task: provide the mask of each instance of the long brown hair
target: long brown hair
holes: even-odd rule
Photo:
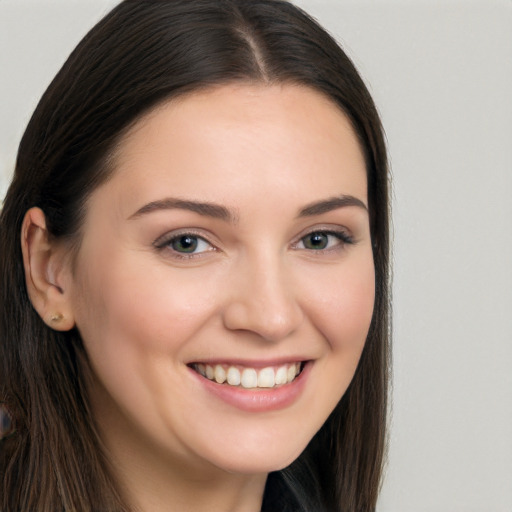
[[[47,327],[31,306],[25,286],[20,245],[20,231],[24,213],[34,205],[44,210],[50,235],[78,241],[87,197],[112,174],[109,158],[124,133],[145,113],[167,99],[194,90],[235,81],[302,84],[318,90],[335,102],[350,119],[366,157],[371,230],[376,276],[376,296],[373,319],[360,363],[349,389],[302,455],[287,469],[269,474],[263,505],[265,511],[326,511],[367,512],[375,510],[384,457],[389,363],[389,294],[388,179],[385,144],[379,117],[368,91],[348,57],[318,24],[290,2],[278,0],[125,0],[97,24],[74,50],[41,99],[21,141],[13,180],[6,197],[0,219],[0,398],[12,417],[15,432],[0,442],[0,511],[127,511],[112,479],[89,408],[83,374],[86,357],[78,331],[56,332]]]

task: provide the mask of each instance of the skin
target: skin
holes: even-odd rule
[[[267,473],[287,466],[298,456],[329,415],[349,385],[359,361],[372,317],[374,298],[374,271],[369,224],[365,162],[355,134],[345,115],[319,92],[300,86],[234,84],[196,93],[168,102],[141,119],[118,146],[114,176],[90,196],[80,249],[73,264],[64,246],[48,241],[43,212],[34,208],[26,214],[22,235],[27,282],[31,299],[44,320],[57,330],[78,326],[91,362],[90,400],[115,475],[129,502],[142,511],[259,511]],[[245,412],[212,395],[189,367],[190,362],[233,359],[311,361],[302,391],[292,404],[274,411]],[[219,205],[230,211],[232,219],[219,218],[182,208],[159,208],[139,213],[146,205],[170,197]],[[349,195],[361,202],[307,215],[298,214],[311,204]],[[169,240],[186,232],[199,237],[198,253],[178,253]],[[329,234],[326,248],[310,249],[307,234],[340,231],[350,242]],[[59,321],[50,319],[55,312],[63,314]]]

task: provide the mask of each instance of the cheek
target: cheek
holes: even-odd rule
[[[105,344],[120,345],[125,349],[131,347],[143,351],[164,351],[175,349],[198,329],[214,308],[214,302],[208,293],[208,288],[204,286],[204,280],[174,272],[165,267],[155,270],[150,265],[140,266],[136,261],[118,261],[105,267],[106,271],[98,272],[88,271],[82,282],[80,297],[87,297],[87,301],[82,303],[83,319],[79,317],[77,323],[82,324],[87,331],[82,334],[93,344],[97,338],[103,339]]]
[[[332,412],[350,385],[358,365],[366,340],[373,313],[375,290],[375,275],[371,251],[343,263],[313,268],[309,267],[308,272],[302,271],[301,287],[299,291],[311,330],[307,333],[313,340],[319,333],[322,350],[312,369],[311,377],[305,399],[307,406],[307,418],[303,417],[304,411],[300,410],[300,420],[308,436],[312,437]]]
[[[316,319],[315,322],[334,352],[341,351],[353,351],[357,354],[361,352],[367,336],[373,313],[375,294],[375,275],[372,256],[366,256],[346,266],[341,266],[337,272],[331,272],[320,280],[324,285],[315,287],[309,292],[308,303],[312,317]]]
[[[318,387],[315,391],[316,402],[319,409],[318,416],[327,416],[334,408],[346,391],[355,373],[365,344],[373,313],[375,293],[375,276],[372,257],[358,259],[350,265],[340,266],[339,271],[330,271],[330,279],[325,278],[323,288],[317,286],[314,293],[310,293],[310,314],[318,330],[326,341],[327,350],[325,356],[318,361],[318,374],[322,376],[318,381]]]
[[[143,430],[149,425],[165,439],[165,430],[160,413],[170,404],[179,411],[187,405],[180,402],[182,396],[186,396],[186,389],[182,390],[183,355],[190,342],[215,312],[216,300],[210,290],[216,286],[205,286],[206,276],[190,279],[186,272],[172,272],[166,265],[154,270],[151,265],[138,266],[136,258],[131,260],[111,259],[108,267],[88,267],[82,279],[78,296],[87,298],[81,300],[77,318],[77,324],[92,366],[94,377],[101,385],[92,390],[91,399],[100,417],[114,405],[122,410],[124,415]]]

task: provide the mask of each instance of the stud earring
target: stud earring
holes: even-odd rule
[[[60,313],[54,313],[50,318],[50,322],[53,323],[58,323],[64,319],[64,316]]]

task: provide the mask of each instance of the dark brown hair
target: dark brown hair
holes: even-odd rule
[[[0,400],[11,414],[16,432],[0,441],[0,508],[2,512],[39,511],[127,511],[119,496],[90,413],[82,375],[86,357],[78,331],[57,332],[47,327],[32,307],[26,291],[20,246],[20,230],[25,211],[37,205],[45,212],[50,235],[78,241],[87,197],[112,174],[109,159],[123,135],[143,115],[162,102],[184,93],[231,82],[294,83],[311,87],[333,100],[351,121],[366,157],[371,230],[376,274],[376,300],[370,332],[354,379],[339,404],[300,457],[290,467],[269,475],[264,498],[263,511],[324,511],[367,512],[375,510],[385,449],[389,345],[389,295],[388,180],[385,144],[378,113],[366,88],[350,60],[330,36],[311,18],[288,2],[279,0],[124,0],[86,35],[47,89],[31,119],[20,144],[15,172],[0,218]]]

